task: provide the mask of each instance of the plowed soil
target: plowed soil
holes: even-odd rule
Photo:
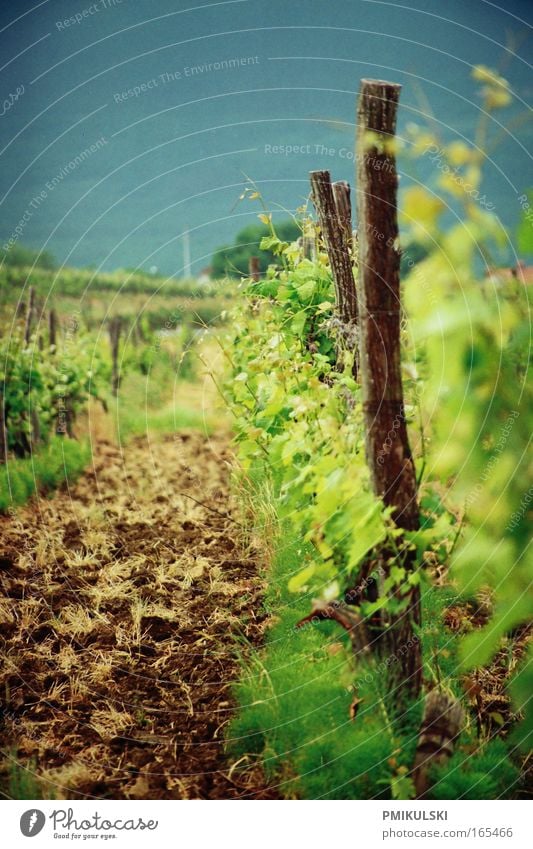
[[[229,493],[230,456],[227,438],[191,432],[168,437],[134,439],[124,450],[103,441],[94,448],[93,468],[71,490],[31,503],[12,516],[0,518],[2,553],[0,560],[1,686],[3,735],[9,748],[0,778],[5,788],[15,761],[25,767],[46,798],[273,798],[258,768],[234,769],[224,753],[224,733],[233,711],[231,688],[237,674],[236,653],[261,640],[264,625],[261,604],[262,583],[254,554],[244,547],[241,530]]]

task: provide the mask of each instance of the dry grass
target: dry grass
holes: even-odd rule
[[[0,572],[0,632],[3,636],[1,685],[4,733],[16,748],[18,763],[34,772],[45,798],[231,798],[250,794],[262,799],[269,795],[261,779],[236,778],[225,761],[221,730],[232,714],[231,687],[236,672],[235,637],[253,642],[262,638],[261,583],[251,544],[243,555],[228,488],[229,448],[225,435],[209,439],[199,433],[134,440],[124,450],[105,440],[100,420],[93,470],[70,491],[26,506],[13,517],[0,518],[4,549]],[[7,757],[0,778],[7,787],[9,766]]]

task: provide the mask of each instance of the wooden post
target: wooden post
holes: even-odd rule
[[[339,323],[338,344],[338,360],[342,359],[342,350],[347,350],[354,353],[353,374],[357,375],[357,324],[358,320],[357,307],[357,300],[351,252],[348,248],[348,241],[346,230],[351,213],[348,184],[337,184],[335,195],[328,171],[312,171],[310,175],[313,202],[315,206],[329,259],[335,288],[337,318]],[[348,231],[351,232],[351,219]]]
[[[117,396],[120,383],[120,376],[118,364],[119,343],[121,330],[121,318],[118,316],[114,316],[109,323],[109,332],[111,348],[112,364],[112,395]]]
[[[261,278],[260,266],[260,262],[258,256],[249,256],[249,275],[254,282],[259,282]]]
[[[27,346],[30,342],[33,324],[35,309],[35,288],[30,285],[29,292],[29,298],[26,316],[26,319],[24,335],[24,341]]]
[[[5,464],[7,461],[7,452],[8,446],[6,425],[4,395],[3,386],[0,386],[0,464]]]
[[[358,108],[358,126],[357,189],[359,258],[360,362],[367,457],[374,491],[393,511],[393,517],[399,528],[415,531],[419,525],[416,476],[408,439],[404,408],[400,355],[400,293],[399,276],[400,258],[396,202],[398,180],[393,146],[400,86],[382,81],[362,80]],[[420,597],[418,588],[414,587],[404,600],[406,607],[402,612],[388,617],[383,639],[386,654],[396,659],[391,665],[389,688],[396,700],[401,694],[418,695],[421,684],[421,659],[420,642],[413,632],[413,624],[420,624]],[[408,569],[413,559],[407,555],[401,565]],[[386,552],[383,559],[389,560],[392,553]]]
[[[24,334],[24,341],[27,346],[31,339],[36,309],[36,295],[34,286],[29,286],[29,296]],[[31,427],[31,444],[32,450],[41,441],[40,424],[38,414],[36,409],[32,402],[31,391],[28,398]],[[38,342],[39,350],[42,350],[42,339],[39,335]]]
[[[302,250],[302,254],[304,258],[314,262],[316,261],[316,246],[315,239],[310,236],[306,235],[301,237]]]
[[[332,184],[334,199],[340,230],[340,234],[342,238],[344,246],[344,251],[353,259],[352,224],[351,191],[348,181],[337,181]],[[353,308],[357,315],[357,307],[356,290],[355,287],[347,293],[349,297],[354,298],[355,304]]]
[[[332,184],[333,193],[339,228],[339,233],[342,243],[342,248],[344,256],[349,258],[351,274],[344,289],[345,311],[346,319],[357,332],[358,318],[358,307],[357,288],[354,273],[354,244],[352,234],[352,213],[350,184],[346,181],[338,181]],[[355,351],[358,356],[358,339],[355,338]]]
[[[51,308],[49,312],[49,346],[55,350],[57,342],[57,315],[55,309]]]
[[[462,710],[460,702],[454,697],[444,692],[433,690],[426,697],[424,712],[415,757],[413,776],[417,798],[424,798],[430,786],[428,773],[431,766],[441,762],[451,757],[455,740],[460,733],[462,722]]]
[[[400,261],[396,201],[398,180],[394,152],[384,149],[394,138],[400,85],[363,80],[359,99],[358,122],[360,153],[358,160],[358,202],[360,277],[360,305],[362,390],[366,422],[368,459],[375,490],[394,511],[394,518],[400,527],[410,530],[418,529],[419,515],[416,494],[416,477],[406,430],[400,358],[400,292],[399,275]],[[373,134],[371,143],[367,141],[369,132]]]

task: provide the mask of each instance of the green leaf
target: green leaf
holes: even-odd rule
[[[297,287],[298,296],[301,301],[305,302],[310,301],[313,297],[317,289],[317,284],[315,280],[308,280]]]
[[[465,636],[462,641],[460,647],[459,654],[461,662],[461,668],[466,671],[476,667],[484,666],[490,661],[498,649],[503,632],[500,622],[491,622],[488,626]]]
[[[288,588],[290,592],[295,593],[301,590],[315,574],[316,568],[316,564],[310,564],[295,575],[288,581]]]

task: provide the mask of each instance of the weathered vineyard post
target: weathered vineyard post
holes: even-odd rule
[[[313,262],[316,260],[316,243],[314,238],[308,235],[302,235],[301,240],[302,254],[304,258],[309,260]]]
[[[337,183],[332,186],[329,171],[311,171],[310,176],[313,202],[315,206],[329,259],[335,288],[336,300],[336,316],[339,322],[338,335],[338,359],[342,360],[342,351],[346,350],[354,353],[353,374],[357,376],[357,337],[358,315],[357,294],[353,269],[353,258],[351,248],[351,217],[350,188],[348,183]]]
[[[112,383],[111,387],[113,396],[117,396],[120,383],[120,376],[118,364],[119,343],[122,323],[120,316],[115,316],[109,320],[109,332],[111,349],[112,363]]]
[[[256,256],[249,256],[249,275],[251,279],[255,282],[259,282],[261,278],[260,265],[259,258]]]
[[[360,366],[367,456],[374,490],[393,511],[393,517],[398,527],[411,531],[419,527],[419,517],[415,469],[410,449],[405,418],[400,357],[400,257],[397,215],[397,172],[393,146],[400,86],[382,81],[362,80],[358,108],[357,194],[359,251]],[[415,585],[404,600],[408,606],[398,614],[389,614],[382,639],[385,653],[396,660],[390,664],[389,690],[394,700],[403,701],[402,695],[418,696],[421,685],[421,649],[412,625],[420,624],[420,591]],[[409,568],[410,558],[406,557],[403,566]]]
[[[36,310],[36,295],[34,286],[30,286],[29,291],[29,296],[24,333],[24,341],[25,345],[29,345],[31,338]],[[34,446],[38,444],[41,438],[39,417],[36,409],[32,402],[32,397],[30,391],[29,400],[29,409],[31,425],[31,445]],[[39,349],[42,349],[41,339],[39,337]]]
[[[33,323],[35,312],[35,288],[30,285],[29,291],[29,295],[24,334],[24,341],[27,346],[30,341],[33,327]]]
[[[4,376],[4,380],[0,381],[0,465],[7,463],[8,440],[7,436],[5,404],[4,397],[4,389],[6,380]]]
[[[55,309],[51,308],[49,312],[49,347],[55,350],[57,342],[57,315]]]
[[[344,253],[353,260],[352,223],[352,212],[350,190],[350,184],[346,181],[336,181],[332,185],[334,199],[340,233],[342,240]],[[351,314],[357,316],[357,295],[355,286],[346,293],[348,298],[354,302],[351,308]]]

